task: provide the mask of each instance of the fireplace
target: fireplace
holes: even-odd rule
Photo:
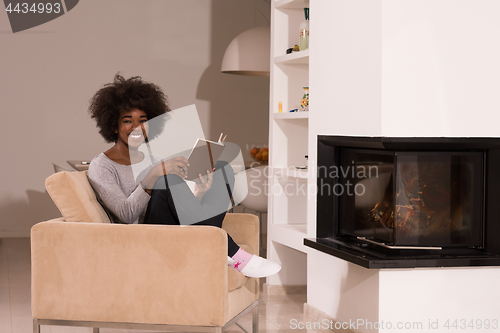
[[[306,245],[368,268],[462,266],[496,266],[500,265],[500,189],[500,177],[496,174],[500,167],[500,138],[407,138],[318,136],[317,238],[303,241]]]

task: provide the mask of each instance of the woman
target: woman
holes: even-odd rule
[[[221,227],[229,202],[229,196],[220,194],[231,190],[234,183],[234,175],[228,163],[217,162],[213,173],[209,172],[200,178],[193,193],[184,181],[189,167],[189,161],[183,157],[177,157],[161,162],[156,158],[151,168],[151,162],[138,148],[146,140],[151,140],[161,132],[161,126],[150,127],[147,121],[170,111],[165,95],[157,85],[145,82],[138,76],[126,80],[117,73],[113,83],[107,84],[96,93],[91,100],[89,111],[92,118],[96,120],[100,133],[106,141],[115,143],[111,148],[95,157],[89,167],[88,178],[98,197],[110,216],[113,223],[146,223],[175,225],[187,220],[195,224]],[[261,277],[273,275],[281,269],[281,265],[243,251],[228,234],[228,262],[237,270],[250,277]],[[148,170],[144,176],[136,180],[133,173],[135,169],[140,170],[144,169]]]

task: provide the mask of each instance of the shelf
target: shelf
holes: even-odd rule
[[[294,166],[290,166],[292,167],[273,167],[273,174],[278,177],[296,178],[303,179],[308,179],[308,169],[298,169]]]
[[[275,120],[295,119],[308,119],[309,117],[309,111],[305,111],[301,112],[291,112],[285,113],[287,112],[281,113],[274,113],[273,116]]]
[[[275,8],[278,9],[302,9],[306,7],[309,7],[309,0],[277,0],[279,1],[275,1]]]
[[[289,64],[304,65],[308,65],[309,63],[309,50],[305,50],[303,51],[295,52],[275,57],[273,61],[277,64]]]
[[[304,244],[304,239],[307,238],[307,224],[269,224],[268,226],[271,230],[273,236],[271,240],[281,244],[297,250],[303,252],[308,251]]]

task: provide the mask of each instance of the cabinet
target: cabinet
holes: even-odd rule
[[[271,285],[289,285],[306,284],[306,250],[302,242],[307,235],[307,198],[309,179],[309,170],[296,168],[308,165],[306,157],[308,150],[309,114],[315,110],[289,113],[291,109],[300,109],[300,102],[303,95],[303,87],[309,87],[309,50],[287,54],[285,50],[299,43],[299,27],[304,18],[304,8],[309,6],[309,0],[278,0],[271,3],[271,43],[269,145],[270,150],[269,165],[268,239],[267,244],[269,259],[279,262],[283,265],[283,270],[276,276],[268,278],[267,283]],[[279,114],[279,103],[282,103],[283,112]]]

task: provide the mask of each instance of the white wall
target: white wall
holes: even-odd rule
[[[324,253],[312,252],[308,252],[307,270],[308,275],[307,280],[308,304],[335,319],[339,321],[339,325],[346,327],[345,322],[361,320],[372,322],[377,322],[379,319],[379,270],[369,270],[341,259],[332,256]],[[364,332],[377,332],[374,330],[367,330]]]
[[[382,10],[382,135],[390,136],[500,136],[498,125],[500,121],[500,101],[497,97],[500,87],[500,45],[498,41],[500,37],[500,26],[498,18],[500,11],[500,2],[493,0],[471,2],[466,0],[412,1],[383,0]]]
[[[496,318],[498,324],[498,310],[500,306],[500,290],[497,286],[500,275],[500,269],[496,267],[472,267],[468,268],[413,269],[401,270],[383,270],[378,274],[380,282],[379,297],[379,322],[391,323],[392,329],[387,325],[378,332],[395,332],[398,325],[407,328],[406,332],[471,332],[485,329],[485,320],[488,319],[491,325]],[[453,327],[455,320],[458,327]],[[480,321],[483,328],[478,328]],[[474,328],[470,325],[472,319]],[[448,320],[448,328],[445,326]],[[359,330],[364,332],[368,330]]]
[[[381,65],[382,57],[381,12],[382,8],[381,1],[366,1],[362,0],[340,1],[311,0],[310,47],[310,109],[316,111],[310,115],[310,139],[316,134],[359,135],[377,136],[381,134],[381,100],[382,78]]]
[[[44,189],[44,179],[53,173],[52,161],[66,166],[66,160],[91,158],[109,147],[99,135],[94,123],[87,114],[88,101],[103,84],[111,81],[119,70],[125,77],[138,75],[159,85],[168,96],[173,109],[196,103],[207,138],[217,138],[220,132],[228,133],[228,140],[244,147],[247,142],[268,142],[268,106],[269,78],[237,76],[220,73],[220,66],[225,49],[232,39],[241,32],[254,26],[269,24],[269,4],[263,1],[201,0],[85,0],[60,18],[26,31],[13,34],[5,11],[0,11],[0,88],[1,114],[5,124],[0,132],[2,163],[0,178],[0,237],[27,236],[30,227],[37,222],[60,215]]]
[[[497,93],[500,89],[500,43],[499,1],[490,0],[477,2],[464,1],[390,0],[365,1],[358,0],[311,0],[310,77],[309,159],[316,161],[317,135],[388,136],[500,136],[498,128],[500,103]],[[488,297],[487,292],[494,289],[498,268],[480,269],[453,269],[382,271],[365,269],[310,249],[308,253],[308,303],[339,321],[362,318],[372,319],[378,316],[378,320],[419,319],[431,320],[433,311],[446,316],[484,313],[497,308],[495,295]],[[308,202],[308,234],[314,238],[316,219],[316,199],[311,196]],[[425,295],[426,286],[422,279],[434,280],[437,284]],[[479,285],[473,286],[471,276],[478,278],[484,273]],[[409,319],[407,314],[419,310],[422,314]],[[419,296],[419,300],[411,307],[409,298]],[[362,300],[361,306],[356,307],[356,300]],[[316,177],[314,168],[310,180]],[[436,301],[426,309],[425,305]]]
[[[500,88],[500,45],[497,41],[500,36],[500,26],[497,19],[500,3],[494,0],[486,0],[476,4],[466,0],[420,1],[381,0],[375,1],[335,1],[313,0],[311,14],[311,38],[310,85],[311,109],[319,110],[310,118],[312,133],[344,135],[397,136],[500,136],[498,128],[500,101],[496,96]]]

